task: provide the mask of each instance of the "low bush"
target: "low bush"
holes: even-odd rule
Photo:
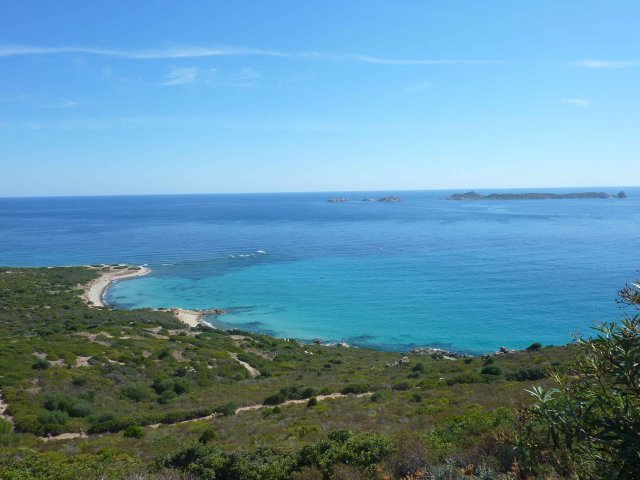
[[[506,379],[510,381],[531,381],[540,379],[544,378],[548,375],[545,370],[541,368],[531,368],[527,369],[522,369],[516,372],[507,375]]]
[[[481,369],[480,373],[484,375],[488,375],[497,376],[502,374],[502,369],[497,365],[487,365]]]
[[[206,444],[215,439],[216,439],[217,435],[215,431],[211,428],[207,428],[207,429],[203,431],[198,440],[201,444]]]
[[[535,342],[525,349],[530,352],[534,351],[538,351],[542,350],[543,347],[541,343]]]
[[[264,399],[262,403],[264,405],[269,405],[271,406],[280,404],[284,403],[287,399],[286,397],[281,391],[277,393],[269,396]]]
[[[481,375],[475,372],[469,372],[461,374],[446,379],[446,385],[451,386],[457,384],[487,383],[487,379]]]
[[[51,363],[45,359],[37,359],[32,365],[32,369],[40,370],[44,370],[49,368],[51,365]]]
[[[145,384],[138,382],[134,382],[124,385],[121,389],[121,391],[124,396],[136,402],[140,402],[142,400],[146,398],[150,395],[150,389]]]
[[[351,384],[346,386],[346,387],[342,389],[341,393],[345,395],[348,394],[360,394],[367,393],[370,389],[368,384]]]
[[[140,438],[144,437],[144,433],[141,427],[136,425],[133,425],[126,428],[123,433],[124,437],[140,439]]]
[[[411,389],[411,385],[410,383],[405,381],[401,381],[394,384],[393,383],[392,389],[394,390],[401,391],[405,391]]]

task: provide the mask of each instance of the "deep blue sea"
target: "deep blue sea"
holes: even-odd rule
[[[205,195],[38,198],[0,198],[0,264],[11,266],[73,265],[124,262],[151,266],[151,276],[117,283],[107,293],[107,301],[120,308],[154,307],[225,308],[231,313],[216,320],[218,326],[233,327],[301,339],[343,340],[351,344],[398,350],[419,346],[433,346],[476,353],[494,351],[502,345],[520,349],[536,341],[546,344],[566,344],[577,331],[588,333],[595,322],[615,320],[622,312],[615,302],[617,290],[640,274],[640,188],[625,188],[629,199],[482,201],[444,201],[453,191]],[[361,198],[382,196],[396,193],[404,199],[399,203],[360,202]],[[328,197],[345,196],[355,200],[348,203],[327,203]],[[554,192],[595,190],[616,193],[618,188],[581,188]]]

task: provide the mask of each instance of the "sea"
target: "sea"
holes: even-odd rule
[[[150,266],[151,275],[113,284],[106,293],[106,301],[116,308],[179,307],[190,309],[223,308],[227,315],[206,318],[215,327],[250,331],[306,341],[345,342],[351,346],[406,351],[419,347],[434,347],[464,353],[488,353],[504,346],[518,350],[536,342],[554,346],[571,342],[576,334],[592,335],[592,326],[621,318],[626,312],[616,301],[618,290],[640,276],[640,188],[625,188],[628,199],[452,201],[445,198],[460,191],[347,192],[314,193],[0,198],[0,266],[56,266],[125,263]],[[616,193],[623,188],[595,188],[536,190],[557,192],[600,191]],[[403,201],[390,203],[361,201],[397,194]],[[330,203],[332,197],[347,197],[350,202]]]

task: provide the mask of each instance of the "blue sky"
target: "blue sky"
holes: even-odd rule
[[[0,6],[0,196],[43,195],[372,190],[640,185],[640,4],[636,1],[394,1],[135,2],[87,1],[39,2],[23,0]]]

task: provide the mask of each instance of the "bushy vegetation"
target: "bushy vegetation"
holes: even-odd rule
[[[634,310],[634,315],[623,318],[621,322],[604,324],[596,328],[597,336],[593,339],[578,338],[580,348],[577,360],[564,374],[554,374],[555,385],[549,388],[537,387],[530,391],[538,403],[522,412],[522,425],[521,447],[528,467],[535,474],[551,468],[563,476],[574,476],[580,478],[640,479],[640,315],[640,289],[636,283],[620,291],[621,303]]]
[[[481,358],[446,359],[441,355],[408,355],[401,363],[399,353],[310,345],[239,331],[226,332],[203,327],[188,329],[167,312],[147,310],[125,311],[89,307],[82,302],[78,286],[92,280],[100,268],[55,268],[51,269],[0,269],[0,388],[12,421],[0,419],[0,479],[122,478],[126,480],[196,478],[260,479],[463,478],[599,478],[612,472],[613,478],[638,478],[638,316],[601,328],[595,341],[580,339],[577,346],[545,347],[536,343],[524,351]],[[89,437],[45,442],[35,437],[68,432],[83,433]],[[638,306],[638,290],[631,287],[624,290],[622,298],[631,309]],[[261,371],[255,379],[236,358]]]

